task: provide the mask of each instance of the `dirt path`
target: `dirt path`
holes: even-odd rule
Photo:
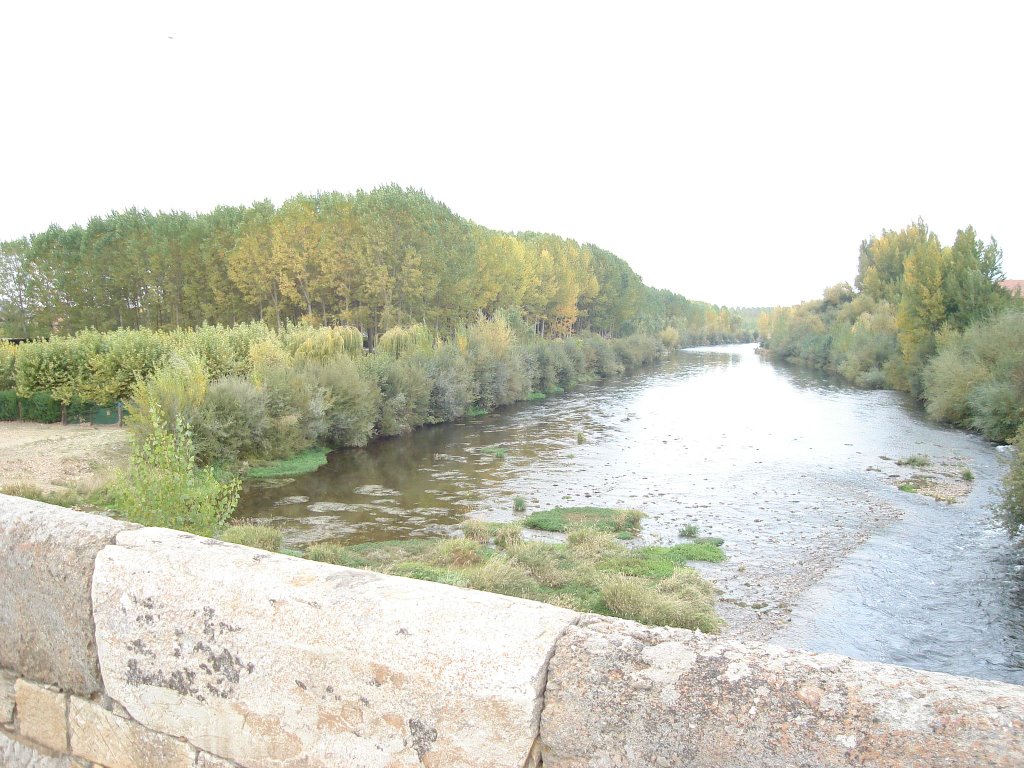
[[[127,464],[129,453],[128,430],[114,426],[36,424],[31,422],[0,422],[0,489],[21,485],[30,485],[45,491],[56,491],[79,487],[94,487],[112,474],[114,470]]]

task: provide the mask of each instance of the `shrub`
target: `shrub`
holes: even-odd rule
[[[151,413],[152,425],[144,441],[136,442],[128,470],[120,473],[109,489],[109,498],[113,507],[127,519],[144,525],[173,528],[207,536],[218,534],[232,514],[238,501],[240,481],[220,482],[211,468],[199,469],[196,465],[196,457],[190,429],[179,416],[173,432],[166,427],[158,409]]]
[[[62,411],[61,404],[52,398],[48,392],[37,392],[22,401],[22,418],[27,421],[31,421],[43,423],[53,423],[61,421]]]
[[[408,326],[396,326],[390,329],[378,338],[373,351],[397,359],[416,352],[429,351],[434,347],[434,334],[424,324],[415,324]]]
[[[306,451],[326,436],[330,439],[330,406],[332,393],[329,387],[325,387],[317,368],[300,371],[296,369],[277,366],[270,366],[262,372],[262,389],[266,397],[267,413],[271,422],[269,430],[272,437],[269,458],[287,458]]]
[[[29,398],[40,392],[48,393],[53,399],[64,405],[70,403],[81,391],[89,376],[88,362],[96,352],[100,336],[94,332],[82,332],[72,337],[56,337],[49,341],[32,342],[21,345],[18,350],[15,363],[16,388],[21,397]]]
[[[432,384],[421,358],[404,357],[400,360],[375,355],[366,361],[366,369],[376,378],[380,393],[381,403],[376,427],[380,435],[389,436],[407,433],[428,422]]]
[[[622,373],[623,366],[611,342],[599,336],[589,334],[582,337],[586,362],[586,373],[599,378],[607,378]]]
[[[20,419],[19,406],[19,400],[15,391],[0,391],[0,421],[12,421]]]
[[[281,336],[286,347],[297,361],[325,365],[344,357],[358,357],[363,353],[363,338],[360,329],[350,326],[328,327],[315,328],[301,325],[291,325]]]
[[[15,370],[16,360],[16,346],[8,342],[0,340],[0,391],[14,390],[16,386],[16,374]]]
[[[1018,383],[1008,378],[1000,378],[984,382],[973,389],[968,399],[969,406],[972,413],[970,425],[991,440],[1005,443],[1011,441],[1024,420],[1024,381]]]
[[[370,372],[365,372],[352,360],[341,356],[328,364],[307,368],[310,374],[326,394],[324,415],[325,425],[324,437],[330,445],[341,447],[366,445],[372,434],[377,417],[380,400],[380,391]]]
[[[513,335],[506,320],[500,317],[489,320],[481,319],[467,330],[467,353],[478,388],[478,402],[481,407],[490,410],[497,406],[504,405],[525,399],[530,390],[530,380],[521,347],[514,343]]]
[[[274,528],[267,526],[248,524],[231,525],[218,537],[227,542],[233,543],[274,552],[279,552],[282,544],[283,537],[280,531]]]
[[[163,363],[171,351],[168,336],[147,329],[133,330],[120,329],[103,335],[100,340],[97,352],[88,359],[89,376],[80,392],[87,399],[104,405],[127,400],[137,384],[151,376]]]
[[[513,511],[518,513],[522,513],[526,511],[527,506],[525,498],[521,496],[516,496],[513,500]]]
[[[141,443],[148,437],[154,424],[162,422],[167,424],[192,423],[206,395],[209,379],[204,361],[198,355],[183,355],[175,353],[170,355],[163,365],[147,380],[138,383],[133,393],[132,417],[127,421],[137,440]]]
[[[679,531],[679,537],[694,538],[699,535],[699,527],[694,524],[690,523],[683,526]]]
[[[431,385],[429,400],[428,422],[437,423],[453,421],[465,415],[469,406],[475,398],[477,389],[469,362],[453,344],[445,344],[424,358]]]
[[[239,350],[232,342],[232,332],[222,326],[204,324],[191,330],[177,330],[171,333],[171,344],[181,357],[199,359],[210,380],[232,375],[241,376],[248,372],[248,350]]]
[[[1002,492],[999,508],[1005,525],[1012,535],[1016,535],[1024,531],[1024,426],[1017,433],[1014,443],[1016,450],[1011,460],[1009,468],[1002,482]]]
[[[213,382],[209,387],[205,398],[196,413],[193,428],[197,454],[205,463],[228,464],[269,455],[274,437],[271,431],[271,421],[267,411],[267,395],[248,380],[232,376]]]

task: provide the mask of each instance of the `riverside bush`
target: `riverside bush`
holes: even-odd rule
[[[271,443],[274,438],[271,429],[271,420],[268,413],[266,393],[244,378],[228,376],[210,384],[205,398],[195,414],[193,424],[197,456],[206,464],[234,464],[240,461],[265,456],[272,452]]]
[[[379,408],[380,391],[371,374],[363,369],[354,361],[346,357],[339,357],[327,364],[307,367],[304,371],[317,383],[324,395],[324,422],[323,437],[332,447],[365,446],[372,435]]]
[[[429,422],[434,423],[450,422],[463,417],[476,397],[477,390],[469,362],[453,344],[443,344],[431,354],[418,356],[426,366],[431,384],[429,400]]]
[[[1002,495],[1000,506],[1004,524],[1012,535],[1017,535],[1024,532],[1024,426],[1022,426],[1015,437],[1014,444],[1016,449],[1003,482]]]
[[[152,422],[143,442],[136,442],[128,469],[119,474],[108,490],[108,503],[126,519],[143,525],[178,529],[205,536],[213,536],[221,531],[234,511],[239,496],[240,482],[238,478],[222,483],[211,468],[198,468],[191,430],[179,415],[173,431],[168,429],[158,409],[149,414]]]
[[[446,422],[546,393],[558,393],[577,384],[650,362],[660,354],[660,343],[652,337],[636,336],[617,342],[590,333],[553,340],[538,337],[517,313],[498,313],[466,326],[447,341],[435,341],[432,332],[422,326],[396,328],[380,336],[377,353],[364,354],[362,333],[352,327],[327,328],[288,323],[279,331],[257,322],[231,327],[204,325],[194,330],[89,332],[21,345],[14,354],[10,345],[0,346],[0,378],[13,367],[24,418],[50,422],[73,413],[87,395],[95,401],[130,400],[128,426],[141,444],[149,435],[158,411],[173,433],[179,421],[191,427],[198,458],[208,464],[258,463],[292,456],[316,446],[362,446],[375,436],[400,435],[425,424]]]
[[[929,416],[968,428],[976,429],[990,439],[1005,442],[1011,440],[1024,422],[1024,340],[1024,310],[1010,309],[988,320],[973,324],[962,333],[948,331],[939,337],[939,352],[926,367],[923,377],[926,406]]]

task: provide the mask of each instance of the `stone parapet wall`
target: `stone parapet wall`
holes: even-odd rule
[[[148,529],[8,496],[0,497],[0,766],[188,766],[192,767],[449,766],[946,766],[1024,765],[1024,688],[717,638],[576,613],[540,603],[306,561],[161,529]]]

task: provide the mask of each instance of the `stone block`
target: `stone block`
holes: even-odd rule
[[[15,706],[15,686],[16,676],[5,670],[0,670],[0,728],[10,725],[13,721]]]
[[[56,752],[67,753],[66,695],[31,682],[19,678],[15,685],[16,708],[19,732],[23,737]]]
[[[133,526],[104,517],[10,496],[0,495],[0,628],[0,665],[27,677],[85,695],[101,690],[93,633],[90,587],[96,553],[113,540],[117,533]]]
[[[818,767],[870,765],[876,768],[973,768],[1024,765],[1024,687],[969,679],[752,643],[747,644],[678,630],[645,627],[627,621],[585,617],[560,638],[551,662],[541,729],[542,755],[544,768],[580,768],[584,766],[665,766],[753,768]]]
[[[42,753],[32,746],[21,742],[10,736],[0,731],[0,765],[4,768],[67,768],[71,765],[66,756],[49,756]]]
[[[160,733],[154,732],[133,721],[118,716],[89,701],[71,696],[68,712],[68,726],[70,738],[70,754],[109,768],[193,768],[196,754],[187,744]]]
[[[523,766],[537,735],[547,662],[557,638],[579,615],[540,603],[301,560],[161,529],[144,529],[118,534],[117,546],[104,548],[97,560],[93,594],[100,666],[109,695],[146,727],[186,739],[201,750],[253,768],[264,766]]]

